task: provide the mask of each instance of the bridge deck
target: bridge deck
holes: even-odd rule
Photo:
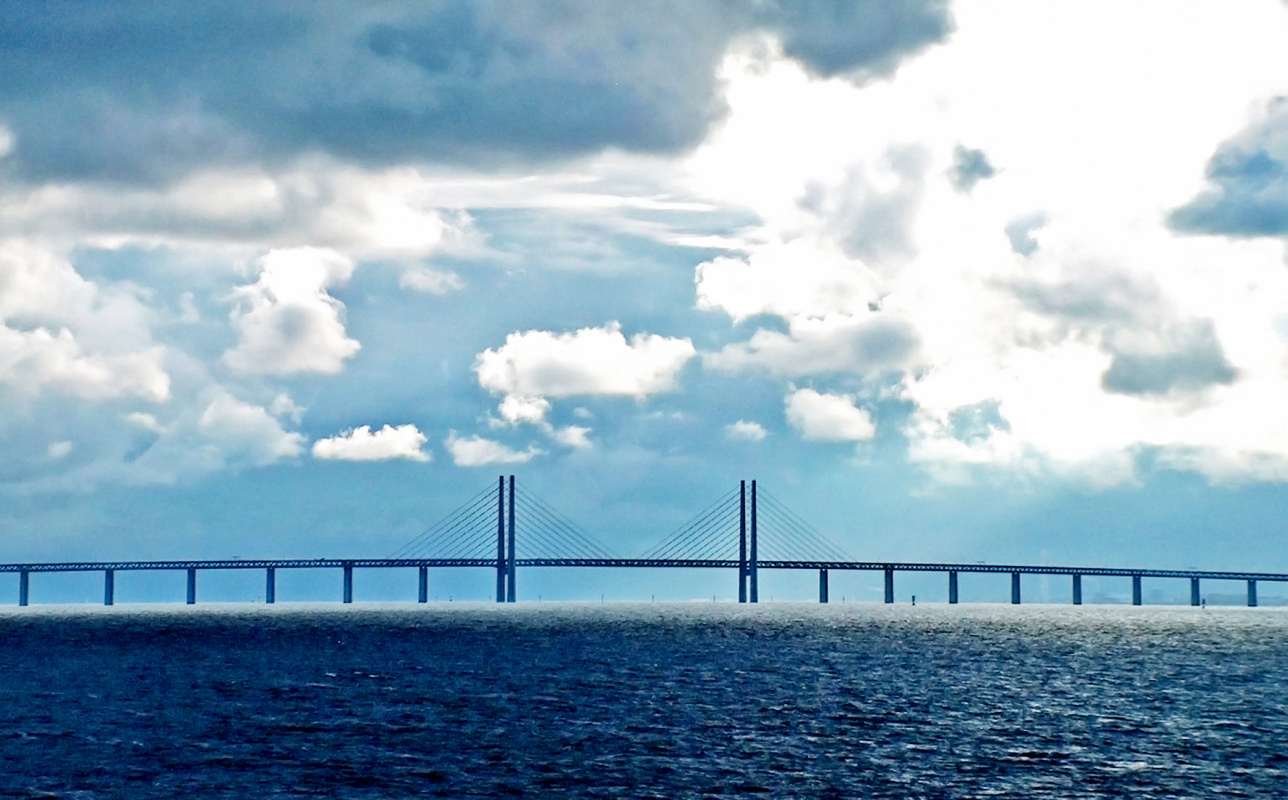
[[[1167,569],[1146,569],[1111,567],[1008,564],[778,560],[758,560],[757,569],[833,570],[872,571],[985,573],[1018,573],[1032,575],[1069,575],[1168,578],[1194,578],[1212,580],[1246,580],[1288,582],[1287,573]],[[0,564],[0,573],[45,572],[243,569],[377,568],[430,568],[461,567],[497,568],[497,559],[461,558],[403,558],[359,559],[245,559],[16,563]],[[516,567],[640,568],[738,568],[738,560],[710,559],[520,558],[514,560]]]

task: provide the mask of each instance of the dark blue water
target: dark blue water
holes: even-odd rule
[[[866,797],[1288,797],[1288,613],[1280,610],[803,605],[524,605],[507,607],[443,605],[391,608],[4,609],[0,621],[0,797],[138,798],[217,797]]]

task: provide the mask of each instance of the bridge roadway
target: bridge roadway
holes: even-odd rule
[[[1259,581],[1288,582],[1286,573],[1043,565],[789,560],[669,559],[623,558],[514,558],[512,567],[633,568],[708,568],[735,569],[753,577],[758,569],[818,570],[819,574],[819,601],[828,602],[828,571],[879,571],[884,573],[884,601],[894,603],[894,572],[946,572],[949,580],[949,604],[958,602],[958,574],[1011,574],[1011,603],[1020,604],[1020,575],[1065,575],[1073,578],[1073,604],[1082,604],[1081,577],[1086,576],[1111,576],[1132,578],[1132,604],[1142,605],[1141,582],[1143,578],[1190,579],[1192,605],[1200,605],[1199,580],[1246,580],[1248,606],[1257,606],[1256,585]],[[423,558],[321,559],[254,559],[60,562],[0,564],[0,573],[19,573],[19,605],[28,605],[30,573],[102,571],[105,576],[104,604],[114,604],[114,574],[118,571],[188,571],[187,603],[196,603],[196,577],[198,570],[261,569],[266,571],[266,603],[276,602],[275,570],[328,568],[344,570],[344,603],[352,602],[352,573],[355,568],[419,568],[419,602],[427,601],[427,571],[431,568],[465,567],[496,568],[499,573],[512,572],[511,565],[496,558]],[[758,601],[753,590],[751,602]]]

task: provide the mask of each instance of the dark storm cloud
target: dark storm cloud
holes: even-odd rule
[[[996,174],[996,170],[982,150],[965,148],[961,144],[954,148],[953,156],[954,160],[949,172],[949,178],[954,187],[961,192],[968,193],[981,181],[992,177]]]
[[[1211,320],[1196,320],[1174,326],[1162,334],[1161,341],[1142,349],[1129,345],[1124,347],[1112,342],[1108,347],[1113,356],[1110,368],[1101,376],[1104,390],[1121,394],[1148,396],[1158,396],[1181,392],[1194,392],[1218,385],[1229,385],[1237,379],[1237,372],[1227,360]]]
[[[1207,165],[1208,186],[1190,202],[1174,210],[1169,217],[1169,224],[1178,231],[1245,237],[1288,235],[1288,98],[1278,98],[1270,104],[1264,117],[1219,147]]]
[[[862,79],[891,72],[901,58],[945,37],[952,25],[943,0],[847,2],[758,2],[754,0],[650,0],[628,3],[569,0],[535,3],[467,2],[368,4],[294,2],[163,4],[143,2],[37,4],[0,0],[0,121],[13,132],[17,147],[5,164],[10,176],[31,180],[101,179],[134,182],[163,181],[198,166],[282,158],[315,149],[371,165],[413,161],[459,162],[479,166],[567,157],[613,147],[645,152],[673,152],[696,144],[722,112],[714,68],[734,38],[762,31],[779,35],[786,52],[817,73]]]

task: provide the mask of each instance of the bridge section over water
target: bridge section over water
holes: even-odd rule
[[[115,604],[115,573],[123,571],[187,571],[187,604],[197,603],[197,573],[210,570],[264,570],[266,603],[276,603],[276,572],[285,569],[338,569],[342,574],[342,602],[352,603],[354,568],[418,568],[418,602],[428,602],[429,569],[482,568],[496,571],[496,602],[516,602],[518,568],[672,568],[736,570],[739,602],[759,602],[759,570],[817,570],[819,603],[828,603],[830,571],[870,571],[884,573],[884,603],[895,602],[895,572],[934,572],[947,575],[948,603],[957,604],[961,574],[1010,574],[1011,604],[1021,604],[1021,575],[1061,575],[1071,577],[1073,605],[1083,604],[1082,577],[1130,577],[1133,605],[1142,605],[1142,579],[1188,579],[1191,605],[1201,605],[1201,580],[1246,581],[1248,607],[1257,606],[1257,582],[1288,582],[1286,573],[1006,564],[974,564],[859,561],[851,558],[776,499],[745,481],[643,554],[628,558],[614,556],[602,543],[533,494],[517,492],[513,475],[472,498],[388,558],[257,559],[66,562],[0,564],[0,573],[19,574],[18,605],[29,605],[32,574],[58,572],[103,572],[105,605]]]

